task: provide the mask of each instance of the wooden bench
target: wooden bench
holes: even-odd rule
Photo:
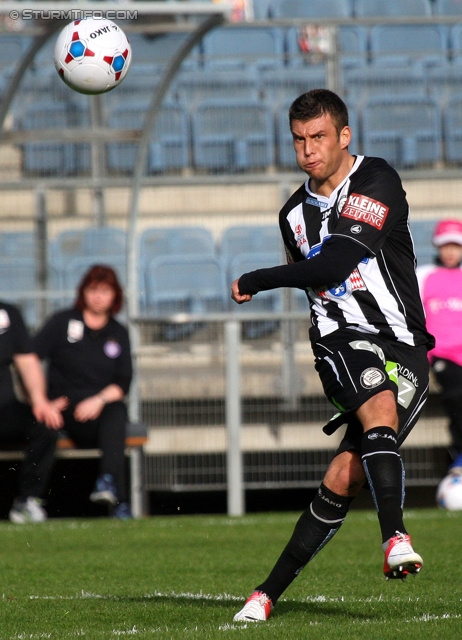
[[[134,518],[141,517],[144,512],[145,496],[143,470],[143,448],[148,439],[146,425],[139,423],[127,423],[127,429],[125,442],[126,452],[130,460],[130,489],[131,507]],[[69,436],[64,432],[60,430],[55,455],[57,459],[84,459],[97,458],[101,456],[101,450],[96,448],[79,448]],[[0,461],[19,460],[24,459],[24,451],[19,449],[13,449],[1,448],[0,453]]]

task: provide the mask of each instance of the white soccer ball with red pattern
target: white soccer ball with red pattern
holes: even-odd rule
[[[462,510],[462,474],[450,473],[441,480],[437,490],[437,505],[450,511],[455,511]]]
[[[89,18],[75,21],[66,25],[57,38],[54,50],[54,63],[59,75],[71,89],[84,94],[100,94],[111,90],[120,84],[127,74],[131,63],[132,55],[130,44],[123,30],[111,20],[105,19]]]

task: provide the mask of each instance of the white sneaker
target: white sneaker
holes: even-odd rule
[[[42,505],[42,501],[36,497],[29,497],[25,500],[23,500],[16,498],[9,513],[9,517],[10,521],[16,524],[22,524],[44,522],[47,518],[47,514]]]
[[[260,591],[255,591],[248,599],[241,611],[236,614],[233,619],[235,621],[250,621],[254,622],[259,621],[266,621],[268,618],[273,607],[271,599],[264,593]]]
[[[387,579],[400,579],[404,580],[408,574],[416,574],[421,570],[423,563],[421,556],[414,551],[411,544],[411,539],[409,535],[401,533],[397,531],[395,536],[391,538],[382,546],[385,553],[384,568],[384,574]]]

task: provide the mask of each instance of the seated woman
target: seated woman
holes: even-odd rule
[[[48,366],[48,392],[50,399],[66,396],[69,406],[63,411],[64,429],[77,445],[84,448],[98,447],[102,452],[99,475],[90,498],[93,502],[107,504],[115,517],[124,519],[132,517],[128,501],[124,454],[127,411],[124,399],[129,390],[132,374],[132,365],[128,330],[113,317],[120,311],[123,301],[122,288],[113,269],[103,265],[94,265],[86,273],[78,286],[76,302],[72,308],[58,312],[49,319],[34,338],[33,346],[40,359],[45,360]]]

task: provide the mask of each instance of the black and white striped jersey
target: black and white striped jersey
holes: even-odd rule
[[[329,264],[339,273],[351,247],[358,254],[358,248],[363,251],[363,256],[345,279],[340,281],[328,281],[319,287],[320,274],[311,278],[307,270],[306,289],[312,312],[311,340],[315,340],[340,328],[351,328],[410,345],[432,344],[432,338],[427,332],[415,271],[415,255],[408,223],[409,208],[401,181],[396,171],[382,159],[358,156],[348,176],[328,198],[310,192],[309,179],[293,194],[280,212],[280,226],[289,262],[310,261],[329,245]],[[318,261],[314,260],[310,267],[314,267]]]

